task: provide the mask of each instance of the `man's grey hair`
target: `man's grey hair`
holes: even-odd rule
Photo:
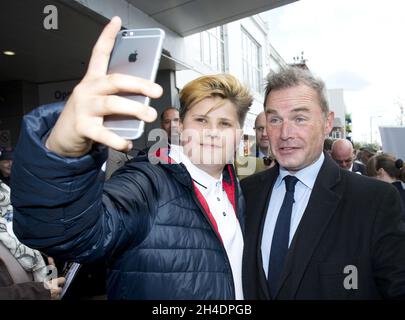
[[[326,90],[324,82],[321,79],[314,77],[312,73],[308,70],[296,67],[290,67],[276,73],[270,72],[266,78],[265,95],[264,106],[266,105],[266,101],[271,91],[276,90],[284,89],[294,87],[301,85],[305,85],[311,88],[316,92],[318,96],[321,109],[326,118],[329,112],[329,107],[325,92]]]

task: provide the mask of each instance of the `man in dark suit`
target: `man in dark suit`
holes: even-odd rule
[[[338,139],[333,142],[331,150],[331,156],[340,167],[347,170],[360,174],[365,175],[366,173],[366,167],[362,163],[354,162],[354,155],[352,142],[346,139]]]
[[[307,71],[295,68],[291,68],[269,76],[264,105],[267,119],[267,130],[272,151],[279,165],[245,179],[241,183],[247,205],[243,269],[244,295],[246,299],[372,299],[405,297],[405,226],[401,221],[399,196],[392,186],[340,169],[330,157],[322,152],[324,139],[332,129],[334,115],[329,110],[325,96],[323,82],[315,78]]]
[[[256,117],[254,130],[255,130],[256,141],[254,145],[251,147],[250,154],[255,157],[257,158],[261,158],[262,159],[269,156],[270,147],[269,140],[266,129],[266,116],[264,111],[261,111]]]
[[[173,107],[167,107],[162,113],[160,119],[161,123],[160,125],[162,129],[166,131],[167,135],[168,143],[171,144],[171,143],[178,144],[179,142],[179,112],[177,108]],[[172,138],[173,136],[173,140],[172,142]]]

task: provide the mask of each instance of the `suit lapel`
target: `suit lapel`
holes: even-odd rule
[[[251,231],[258,236],[255,243],[256,257],[256,267],[259,275],[260,289],[265,294],[266,299],[270,299],[270,295],[267,284],[267,280],[263,268],[263,264],[261,251],[261,247],[264,224],[269,204],[269,200],[271,195],[271,191],[278,175],[278,165],[266,171],[266,175],[265,173],[258,182],[255,189],[251,191],[251,196],[249,200],[250,208],[248,208],[247,212],[256,212],[256,217],[252,224],[254,229]]]
[[[298,228],[292,241],[286,260],[286,266],[281,277],[279,289],[276,294],[276,298],[289,299],[295,298],[296,293],[305,271],[316,248],[329,222],[336,211],[341,197],[339,194],[331,190],[340,180],[340,174],[338,168],[326,154],[325,161],[321,168],[315,183],[307,206]]]

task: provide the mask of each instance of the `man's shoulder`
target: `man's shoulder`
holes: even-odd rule
[[[378,193],[387,192],[387,188],[392,190],[392,186],[387,183],[377,180],[377,179],[368,177],[339,167],[335,163],[331,158],[327,158],[319,173],[315,183],[324,185],[326,180],[327,181],[326,185],[332,187],[337,192],[342,194],[342,196],[347,197],[363,198],[378,197]]]
[[[365,196],[371,196],[376,195],[391,191],[395,189],[390,183],[387,183],[374,178],[352,172],[347,170],[341,169],[342,179],[346,180],[346,184],[353,190],[356,190],[358,194],[364,193]]]
[[[262,171],[256,173],[245,178],[240,182],[241,184],[242,189],[247,188],[249,188],[253,186],[262,186],[262,183],[268,181],[271,176],[275,174],[276,167],[271,167],[273,168],[266,169]]]

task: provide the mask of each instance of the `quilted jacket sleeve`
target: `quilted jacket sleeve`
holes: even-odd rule
[[[53,256],[80,262],[89,262],[97,259],[110,257],[129,244],[138,243],[146,236],[151,224],[150,220],[155,206],[153,186],[141,171],[133,172],[130,179],[124,175],[115,177],[110,184],[112,192],[104,191],[104,174],[100,169],[107,157],[107,148],[96,144],[89,153],[79,158],[63,158],[46,149],[44,143],[63,107],[62,103],[39,107],[24,117],[18,145],[15,152],[11,178],[12,202],[14,209],[14,230],[19,239],[28,246],[38,249]],[[123,193],[131,195],[130,200],[124,196],[116,196],[117,192],[116,188],[121,188]]]

